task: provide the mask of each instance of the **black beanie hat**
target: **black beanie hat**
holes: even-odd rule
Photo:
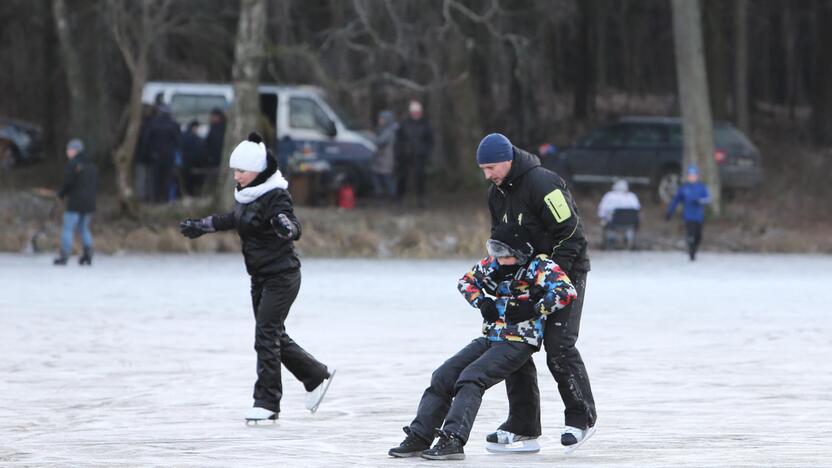
[[[529,231],[521,225],[510,223],[501,223],[494,228],[490,239],[508,247],[521,263],[525,263],[530,260],[534,252]]]

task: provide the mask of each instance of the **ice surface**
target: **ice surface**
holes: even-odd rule
[[[473,261],[304,260],[302,290],[288,321],[289,334],[319,359],[338,368],[338,375],[316,415],[304,410],[302,386],[286,372],[282,418],[275,426],[246,427],[243,421],[254,379],[253,318],[249,306],[248,283],[239,254],[214,256],[97,256],[93,268],[53,267],[48,257],[0,255],[0,466],[241,466],[306,467],[442,465],[438,462],[388,459],[385,451],[399,442],[434,368],[479,333],[480,316],[456,293],[456,280]],[[541,353],[535,356],[540,374],[544,431],[539,455],[491,455],[484,450],[484,436],[504,418],[507,406],[502,384],[487,392],[463,462],[444,462],[448,466],[832,466],[832,257],[812,256],[703,255],[692,265],[679,253],[594,254],[579,346],[589,369],[599,413],[598,433],[576,453],[566,457],[557,442],[563,409]]]

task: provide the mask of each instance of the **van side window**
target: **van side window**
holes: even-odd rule
[[[291,127],[299,129],[310,129],[325,133],[330,119],[323,110],[314,100],[307,98],[291,98],[289,103],[290,107],[290,113],[289,118]]]
[[[193,120],[197,120],[202,124],[207,124],[210,119],[210,113],[213,108],[226,109],[227,105],[225,97],[221,95],[174,94],[171,99],[170,106],[172,115],[176,121],[181,124],[185,124]]]

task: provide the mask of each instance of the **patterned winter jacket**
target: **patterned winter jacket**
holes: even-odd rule
[[[493,341],[522,341],[539,349],[543,340],[544,321],[546,316],[566,307],[578,296],[570,280],[560,267],[547,256],[541,254],[534,258],[529,265],[520,269],[512,278],[499,282],[495,281],[498,265],[496,259],[490,256],[483,259],[461,278],[458,283],[459,290],[472,307],[477,308],[485,297],[492,296],[501,317],[495,322],[484,322],[482,328],[484,336]],[[535,301],[535,309],[542,315],[538,318],[514,324],[505,322],[505,305],[512,298],[522,301]]]

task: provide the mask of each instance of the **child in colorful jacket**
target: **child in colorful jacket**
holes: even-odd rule
[[[394,457],[420,456],[434,460],[464,460],[463,447],[467,441],[485,390],[502,381],[522,366],[540,348],[543,338],[543,324],[546,316],[569,305],[576,296],[576,290],[560,267],[545,255],[534,256],[529,232],[523,227],[512,223],[497,226],[487,244],[489,256],[478,263],[459,280],[458,288],[468,302],[480,311],[483,318],[483,336],[476,339],[444,363],[433,373],[430,386],[425,390],[413,422],[403,430],[408,435],[401,444],[387,452]],[[440,438],[431,449],[431,444],[435,437]]]

